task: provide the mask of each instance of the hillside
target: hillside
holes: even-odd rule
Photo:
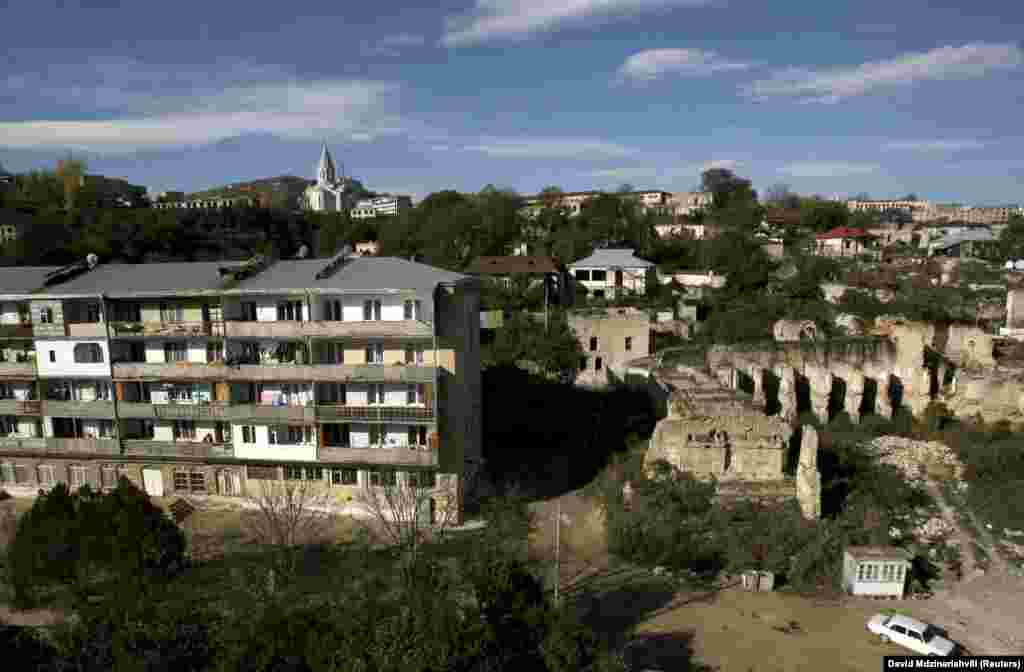
[[[263,197],[273,202],[295,204],[302,194],[306,187],[313,183],[313,180],[288,175],[242,182],[218,187],[187,195],[189,199],[200,198],[235,197],[242,196]]]

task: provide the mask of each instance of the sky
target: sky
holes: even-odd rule
[[[422,196],[441,189],[477,191],[488,183],[530,194],[552,184],[567,190],[614,189],[626,182],[639,189],[692,190],[707,167],[724,166],[751,180],[760,192],[780,183],[801,194],[895,198],[911,193],[933,201],[985,205],[1024,203],[1024,3],[1017,0],[828,0],[476,0],[266,3],[129,0],[6,0],[0,36],[7,57],[0,71],[0,164],[13,173],[50,167],[69,154],[87,160],[89,172],[121,177],[152,190],[192,190],[287,173],[312,178],[321,143],[327,143],[340,165],[372,190]]]

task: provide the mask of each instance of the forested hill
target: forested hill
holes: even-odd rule
[[[308,179],[289,175],[279,176],[259,179],[221,186],[189,194],[186,198],[211,198],[247,196],[266,199],[273,203],[282,202],[294,205],[303,192],[313,181]]]

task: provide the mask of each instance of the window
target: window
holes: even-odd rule
[[[302,467],[286,466],[284,469],[284,480],[303,480],[303,471]]]
[[[241,305],[241,321],[257,321],[257,307],[255,302],[242,302]]]
[[[343,321],[342,303],[338,300],[325,301],[325,319],[329,321]]]
[[[203,471],[195,470],[189,473],[190,490],[193,492],[206,492],[205,474]]]
[[[382,475],[380,470],[376,469],[372,469],[368,471],[370,486],[382,486]]]
[[[55,483],[54,467],[50,465],[39,465],[37,469],[38,473],[38,481],[41,486],[48,487],[53,486]]]
[[[175,470],[173,478],[174,480],[174,489],[177,491],[183,491],[187,492],[189,488],[189,477],[188,472],[181,470]]]
[[[86,305],[86,322],[91,323],[99,323],[101,320],[100,304],[91,302]]]
[[[589,349],[592,353],[598,349],[598,337],[590,337],[589,342]]]
[[[175,420],[173,423],[173,435],[175,440],[183,439],[188,440],[194,440],[196,437],[196,429],[195,422],[191,420]]]
[[[330,342],[326,344],[326,363],[331,364],[344,364],[344,344],[340,342]]]
[[[369,384],[367,390],[367,403],[370,405],[380,404],[384,403],[384,392],[382,384]]]
[[[590,281],[590,271],[588,270],[579,269],[575,271],[575,278],[579,281]]]
[[[184,321],[184,307],[180,305],[173,305],[162,303],[160,306],[160,311],[161,321],[166,322],[180,322]]]
[[[417,488],[429,488],[436,487],[436,472],[430,471],[423,472],[408,472],[407,477],[407,482],[410,487]]]
[[[253,444],[256,442],[255,435],[255,427],[251,426],[242,426],[242,442],[246,444]]]
[[[409,384],[407,387],[406,403],[410,405],[423,403],[423,396],[424,396],[422,384]]]
[[[331,476],[331,481],[333,485],[356,485],[358,482],[358,471],[354,469],[332,469]]]
[[[422,426],[418,427],[413,426],[408,428],[408,445],[411,447],[427,445],[427,428]]]
[[[168,342],[164,344],[164,355],[166,363],[183,362],[187,360],[187,344],[184,342]]]
[[[15,483],[15,469],[13,464],[8,462],[0,464],[0,482],[5,483]]]
[[[888,582],[893,581],[894,570],[894,566],[890,564],[884,564],[882,572],[882,580]]]
[[[904,635],[908,634],[906,628],[900,625],[893,624],[889,626],[889,629],[896,634]]]
[[[0,435],[8,436],[17,434],[17,418],[14,416],[0,416]]]
[[[366,360],[367,364],[383,364],[383,343],[374,343],[366,346]]]
[[[601,289],[599,290],[595,290],[593,293],[594,298],[605,298],[605,290]]]
[[[421,320],[421,300],[406,300],[404,303],[404,320]]]
[[[193,389],[190,387],[172,387],[167,390],[168,401],[172,403],[185,403],[193,401]]]
[[[603,362],[601,357],[596,357],[595,360],[595,371],[601,371],[603,367]]]
[[[44,324],[48,324],[53,323],[53,312],[52,308],[48,307],[43,307],[40,311],[40,322]]]
[[[74,350],[74,359],[76,363],[101,363],[104,361],[102,349],[98,343],[80,343],[75,345]]]
[[[219,342],[208,342],[206,346],[206,359],[207,363],[222,362],[224,361],[223,343]]]
[[[407,346],[405,352],[405,364],[424,364],[424,347]]]
[[[625,351],[631,351],[632,349],[632,337],[628,336],[625,339],[624,347]]]
[[[49,353],[49,360],[51,363],[56,362],[56,353],[54,350],[50,350]]]
[[[29,471],[27,467],[23,465],[15,465],[13,469],[14,473],[14,482],[19,484],[29,483]]]
[[[248,479],[257,480],[277,480],[278,476],[277,468],[273,466],[263,465],[247,465],[246,467]]]
[[[371,446],[379,446],[384,443],[385,435],[384,428],[380,425],[370,425],[369,430],[369,442]]]
[[[922,641],[922,637],[920,633],[916,631],[912,630],[908,628],[906,634],[910,639],[918,641]]]
[[[110,489],[116,487],[117,481],[117,476],[115,468],[110,465],[106,465],[101,468],[101,486],[106,489]]]
[[[382,302],[379,300],[365,300],[363,306],[363,320],[368,321],[372,320],[379,321],[382,319]]]
[[[579,367],[579,371],[582,372],[586,370],[587,368],[588,362],[588,358],[586,357],[582,357],[580,358]]]
[[[278,321],[302,321],[302,301],[286,301],[277,303],[277,317]]]
[[[603,270],[592,270],[591,273],[591,280],[595,282],[605,282],[606,280],[607,272]]]
[[[866,580],[867,576],[867,565],[862,563],[858,564],[857,579],[858,581],[862,581]]]
[[[315,467],[305,467],[305,476],[306,480],[313,481],[324,481],[324,473],[322,467],[317,466]]]

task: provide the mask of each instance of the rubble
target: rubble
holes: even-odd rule
[[[964,467],[953,450],[941,442],[920,441],[894,436],[882,436],[873,440],[869,445],[881,462],[896,467],[910,482],[921,482],[925,477],[928,466],[950,468],[950,477],[958,482],[962,479]]]

